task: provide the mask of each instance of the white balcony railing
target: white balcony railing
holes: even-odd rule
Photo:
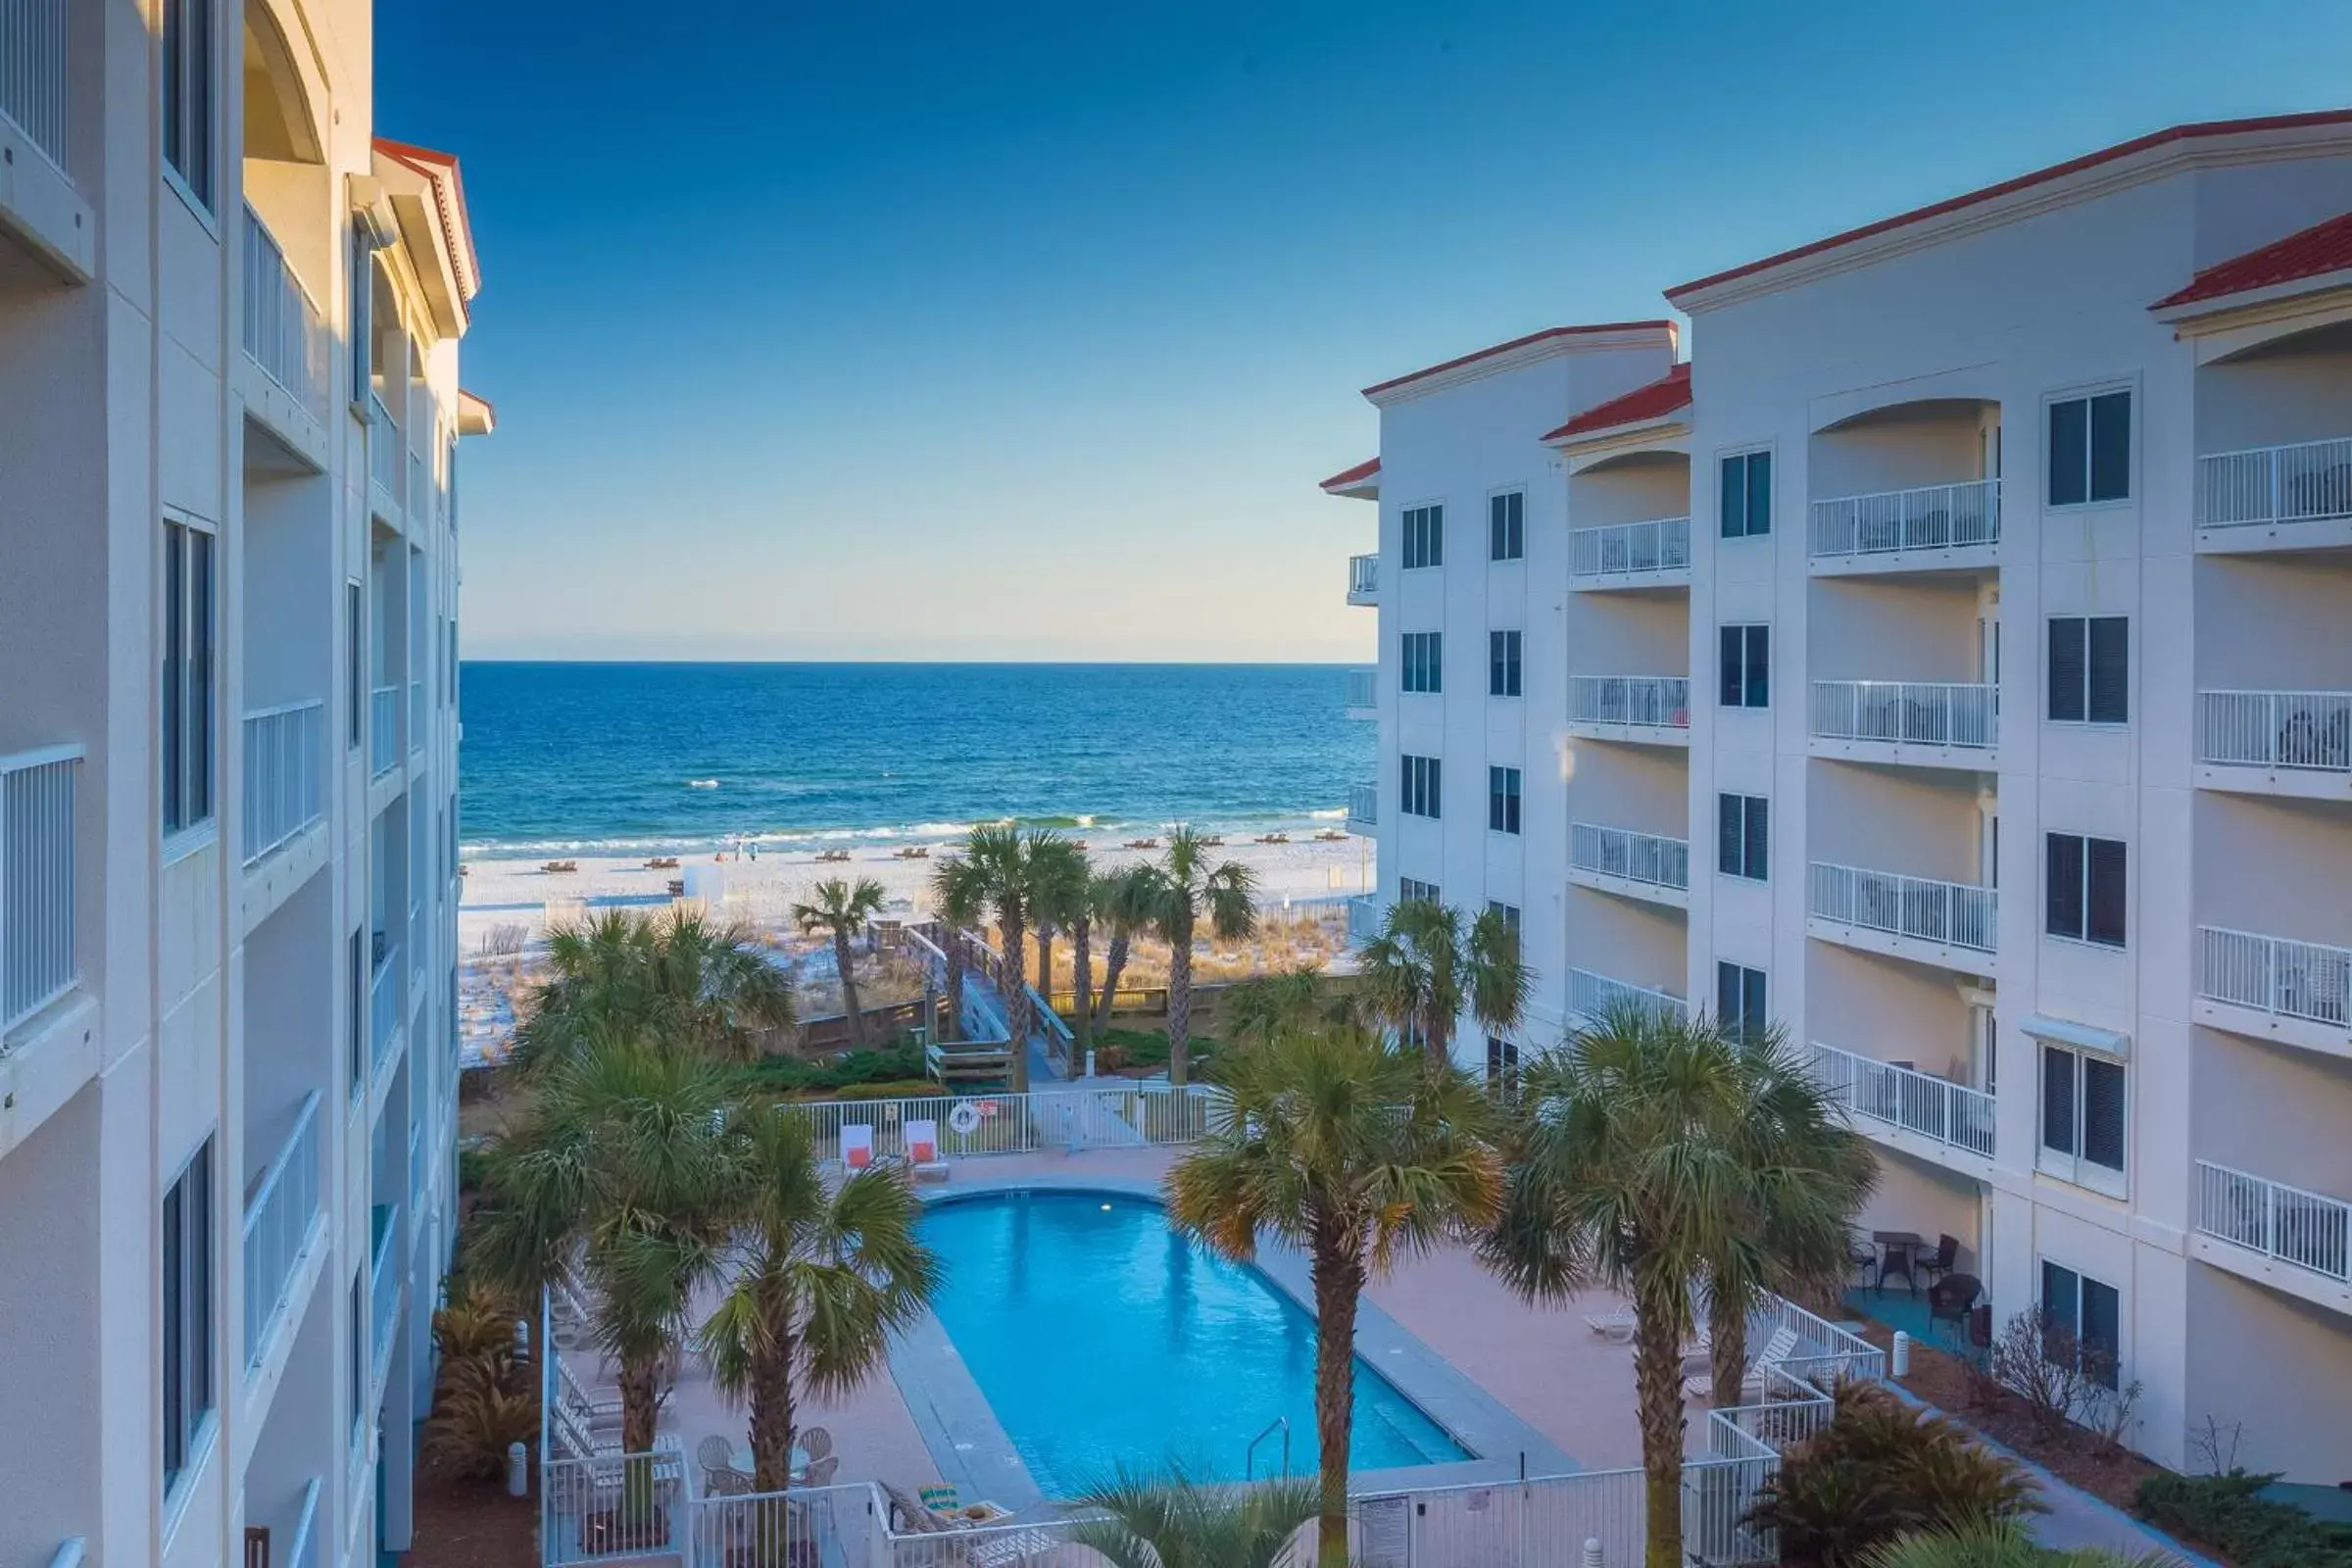
[[[1349,786],[1348,808],[1348,819],[1351,822],[1374,826],[1378,821],[1377,806],[1378,793],[1376,785],[1369,783],[1356,783]]]
[[[408,728],[409,749],[412,754],[423,752],[426,741],[426,713],[424,700],[424,686],[422,680],[412,680],[409,689]]]
[[[1348,563],[1348,596],[1350,602],[1367,603],[1377,599],[1380,557],[1376,554],[1350,556]]]
[[[1350,710],[1369,710],[1377,707],[1377,669],[1352,669],[1348,671],[1347,708]]]
[[[7,0],[0,4],[0,114],[12,122],[61,170],[66,166],[68,108],[68,0]]]
[[[394,1243],[400,1229],[401,1208],[397,1202],[384,1212],[370,1266],[370,1289],[369,1298],[373,1383],[380,1384],[387,1365],[399,1310],[403,1270],[398,1261]]]
[[[1570,861],[1575,869],[1668,889],[1687,890],[1689,886],[1689,841],[1582,822],[1571,822]]]
[[[75,943],[75,794],[84,749],[69,745],[0,759],[0,1036],[72,990],[80,978]]]
[[[1385,908],[1377,894],[1367,893],[1353,896],[1348,900],[1348,934],[1350,942],[1364,942],[1380,934],[1385,915]]]
[[[2199,527],[2239,526],[2352,518],[2352,437],[2216,454],[2198,459],[2194,520]]]
[[[2199,693],[2198,759],[2205,763],[2352,772],[2352,692],[2204,691]]]
[[[1850,681],[1814,681],[1811,696],[1811,733],[1818,738],[1991,749],[1997,738],[1998,687],[1990,684]]]
[[[2199,928],[2198,995],[2208,1001],[2343,1028],[2352,1026],[2352,950],[2209,926]]]
[[[319,311],[287,264],[279,246],[260,217],[248,206],[244,213],[244,235],[242,346],[246,354],[312,417],[324,423],[329,406],[330,339]]]
[[[1811,555],[1824,558],[1990,545],[1998,540],[2000,487],[1997,478],[1936,485],[1814,501],[1811,506]]]
[[[1570,532],[1571,557],[1570,569],[1572,576],[1637,575],[1688,569],[1690,564],[1689,517],[1679,517],[1577,529]]]
[[[400,688],[394,685],[372,687],[370,694],[370,743],[369,754],[372,773],[379,774],[389,770],[400,759]]]
[[[380,1068],[398,1032],[400,1021],[399,1004],[401,975],[400,949],[395,944],[376,965],[370,983],[371,1060]]]
[[[1689,728],[1689,681],[1687,677],[1642,676],[1618,677],[1576,676],[1571,678],[1569,717],[1572,722],[1632,726]]]
[[[396,501],[402,442],[388,408],[378,394],[371,392],[368,401],[368,445],[370,482]]]
[[[321,699],[247,712],[243,719],[244,764],[244,864],[252,866],[324,816],[325,705]]]
[[[263,1361],[272,1335],[288,1308],[291,1285],[322,1212],[318,1111],[319,1097],[315,1091],[307,1097],[291,1132],[246,1202],[243,1223],[245,1365],[249,1371]]]
[[[1991,954],[1997,945],[1997,896],[1993,887],[1918,878],[1832,863],[1812,863],[1810,912],[1816,917],[1920,940]]]
[[[1579,968],[1568,970],[1568,1002],[1570,1013],[1590,1024],[1598,1024],[1615,1011],[1626,1008],[1636,1008],[1664,1017],[1681,1018],[1687,1011],[1685,1001],[1662,990],[1642,987]]]
[[[314,1477],[306,1488],[287,1554],[284,1559],[288,1568],[318,1568],[321,1535],[318,1525],[318,1514],[321,1489],[320,1479]]]
[[[2331,1197],[2295,1188],[2205,1160],[2197,1160],[2198,1230],[2342,1283],[2352,1283],[2352,1204]]]
[[[1926,1073],[1816,1043],[1811,1047],[1815,1076],[1854,1114],[1907,1130],[1936,1142],[1989,1158],[1994,1152],[1994,1098],[1989,1094]]]

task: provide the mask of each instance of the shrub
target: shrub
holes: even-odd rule
[[[2138,1383],[2115,1389],[2116,1361],[2112,1351],[2084,1343],[2034,1305],[2009,1318],[1988,1348],[1982,1376],[2024,1400],[2036,1434],[2046,1442],[2064,1437],[2071,1426],[2087,1427],[2118,1447],[2132,1423],[2140,1391]]]
[[[2221,1552],[2242,1568],[2352,1568],[2352,1525],[2319,1521],[2299,1508],[2258,1494],[2278,1476],[2233,1469],[2223,1475],[2192,1477],[2164,1473],[2143,1480],[2138,1494],[2138,1511],[2158,1527]]]
[[[1982,1446],[1965,1431],[1939,1414],[1907,1403],[1873,1384],[1849,1383],[1837,1390],[1834,1417],[1819,1434],[1788,1449],[1776,1477],[1766,1483],[1750,1515],[1751,1522],[1778,1530],[1783,1562],[1790,1568],[1852,1568],[1868,1552],[1912,1532],[2013,1519],[2040,1510],[2034,1484],[2017,1465]]]
[[[422,1442],[426,1462],[445,1474],[488,1480],[505,1475],[509,1445],[518,1441],[530,1446],[539,1432],[539,1393],[531,1365],[515,1358],[514,1325],[517,1315],[511,1300],[478,1282],[453,1284],[449,1303],[434,1313],[432,1328],[440,1358],[432,1409],[424,1427]]]
[[[925,1078],[903,1081],[855,1084],[832,1092],[830,1097],[845,1102],[943,1096],[949,1092],[939,1083]]]
[[[783,1094],[814,1092],[836,1093],[860,1085],[906,1083],[923,1078],[926,1063],[920,1047],[903,1040],[881,1049],[847,1052],[827,1061],[811,1062],[781,1056],[767,1056],[737,1069],[745,1087]]]

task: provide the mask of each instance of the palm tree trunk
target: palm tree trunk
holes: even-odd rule
[[[1425,1064],[1433,1076],[1442,1077],[1450,1063],[1450,1047],[1451,1019],[1439,1016],[1433,1008],[1424,1029],[1424,1045]]]
[[[1107,948],[1102,988],[1096,1001],[1096,1011],[1093,1023],[1095,1032],[1099,1033],[1107,1028],[1130,951],[1131,934],[1123,930],[1115,930]]]
[[[1052,928],[1042,927],[1035,934],[1038,958],[1036,989],[1051,1006],[1054,943],[1054,933]]]
[[[1344,1568],[1348,1561],[1348,1490],[1350,1462],[1354,1327],[1364,1277],[1362,1263],[1348,1247],[1348,1240],[1327,1231],[1317,1239],[1311,1269],[1317,1319],[1315,1378],[1317,1438],[1320,1454],[1320,1500],[1317,1568]]]
[[[1636,1290],[1635,1374],[1645,1484],[1646,1536],[1645,1568],[1682,1568],[1682,1468],[1684,1422],[1681,1382],[1683,1329],[1670,1293],[1683,1289],[1679,1280],[1651,1289]]]
[[[849,931],[838,927],[834,934],[834,950],[843,992],[849,1044],[852,1050],[861,1049],[864,1043],[863,1020],[854,973],[854,960]]]
[[[1169,1048],[1169,1073],[1171,1086],[1182,1088],[1189,1082],[1189,1031],[1193,959],[1190,920],[1171,942],[1166,1034]]]
[[[1747,1303],[1741,1292],[1717,1288],[1710,1294],[1709,1312],[1711,1374],[1711,1402],[1714,1409],[1729,1409],[1744,1402]]]
[[[655,1442],[660,1400],[660,1365],[658,1356],[637,1360],[623,1360],[617,1379],[622,1404],[622,1451],[624,1455],[651,1454]],[[624,1533],[637,1534],[653,1522],[658,1508],[651,1458],[624,1464],[619,1505]]]
[[[1009,1091],[1023,1095],[1029,1091],[1028,1037],[1030,1030],[1029,1009],[1025,991],[1025,933],[1020,922],[1000,921],[1000,939],[1003,952],[999,969],[1000,987],[1009,1038]]]
[[[784,1491],[789,1487],[794,1429],[794,1398],[791,1373],[793,1347],[789,1336],[770,1352],[757,1357],[751,1369],[750,1405],[750,1435],[756,1490],[763,1493]]]
[[[1081,916],[1072,927],[1074,992],[1072,1012],[1078,1047],[1082,1053],[1091,1046],[1094,1032],[1092,1017],[1092,977],[1091,921]]]

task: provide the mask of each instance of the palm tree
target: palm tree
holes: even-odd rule
[[[1725,1252],[1755,1189],[1740,1147],[1724,1134],[1745,1105],[1748,1087],[1737,1054],[1720,1033],[1651,1009],[1619,1008],[1523,1069],[1519,1140],[1524,1155],[1511,1169],[1501,1219],[1480,1247],[1491,1269],[1531,1300],[1553,1301],[1596,1286],[1628,1296],[1635,1311],[1635,1374],[1644,1471],[1648,1568],[1682,1568],[1681,1489],[1684,1433],[1682,1351],[1692,1328],[1690,1281]]]
[[[600,1031],[546,1069],[546,1082],[513,1131],[490,1149],[468,1250],[482,1276],[518,1297],[529,1297],[565,1274],[572,1257],[590,1298],[594,1337],[619,1368],[623,1450],[634,1454],[651,1451],[670,1355],[685,1334],[694,1289],[716,1270],[729,1240],[731,1166],[724,1136],[725,1069],[691,1053],[654,1049],[628,1036]]]
[[[1087,919],[1092,876],[1085,850],[1074,842],[1056,837],[1037,842],[1031,863],[1030,913],[1034,925],[1038,963],[1036,989],[1046,1006],[1052,1006],[1054,937],[1062,930],[1073,930]]]
[[[1046,830],[1024,830],[1005,824],[975,827],[967,838],[963,858],[970,863],[984,902],[996,914],[1001,950],[1002,998],[1008,1036],[1010,1090],[1024,1094],[1030,1088],[1027,1044],[1033,1026],[1026,992],[1024,943],[1027,935],[1036,865],[1041,847],[1064,842]]]
[[[1744,1211],[1706,1265],[1713,1406],[1724,1409],[1743,1402],[1748,1316],[1767,1294],[1832,1293],[1849,1266],[1850,1223],[1877,1180],[1877,1162],[1867,1143],[1850,1129],[1838,1104],[1788,1047],[1786,1031],[1777,1025],[1758,1031],[1734,1031],[1724,1037],[1740,1075],[1740,1098],[1728,1130],[1737,1162],[1747,1178]]]
[[[1090,1022],[1089,1039],[1107,1027],[1136,934],[1150,930],[1162,901],[1158,869],[1145,862],[1103,875],[1094,920],[1109,933],[1102,989],[1094,1004],[1094,1014]]]
[[[843,992],[849,1043],[853,1051],[864,1045],[863,1020],[855,977],[853,940],[884,906],[888,895],[878,880],[860,877],[854,885],[838,877],[819,882],[814,889],[814,902],[794,904],[790,914],[804,934],[829,933]]]
[[[1219,1009],[1226,1037],[1243,1045],[1265,1043],[1284,1027],[1309,1027],[1346,1022],[1350,1012],[1348,999],[1328,987],[1325,976],[1317,969],[1302,966],[1253,977],[1230,987]]]
[[[1248,937],[1255,930],[1254,874],[1247,864],[1232,860],[1210,864],[1210,847],[1197,829],[1181,823],[1168,835],[1167,849],[1159,864],[1152,926],[1170,946],[1167,1027],[1170,1083],[1179,1088],[1187,1083],[1193,947],[1197,925],[1205,918],[1216,940],[1233,941]]]
[[[943,859],[934,868],[931,885],[937,918],[944,930],[941,947],[946,960],[951,1038],[960,1038],[963,1026],[966,960],[961,933],[981,920],[987,909],[987,894],[979,872],[968,858],[955,857]]]
[[[1270,1568],[1283,1561],[1298,1528],[1318,1513],[1317,1490],[1310,1482],[1284,1479],[1241,1487],[1202,1487],[1175,1467],[1163,1478],[1132,1474],[1122,1467],[1113,1479],[1087,1488],[1069,1505],[1108,1516],[1081,1519],[1071,1529],[1071,1540],[1099,1553],[1115,1568]]]
[[[740,1267],[730,1290],[701,1329],[701,1345],[719,1389],[748,1402],[756,1486],[764,1493],[788,1487],[798,1402],[803,1395],[835,1396],[852,1391],[883,1364],[891,1336],[919,1320],[940,1279],[939,1264],[916,1235],[920,1207],[906,1166],[872,1165],[829,1188],[818,1163],[809,1120],[763,1103],[739,1107],[730,1125]]]
[[[1521,961],[1517,935],[1499,911],[1489,908],[1464,925],[1460,909],[1417,898],[1390,905],[1380,932],[1357,950],[1368,1008],[1376,1019],[1418,1043],[1433,1066],[1450,1061],[1450,1033],[1466,1004],[1480,1027],[1492,1034],[1507,1034],[1519,1028],[1534,988],[1534,973]]]
[[[514,1038],[514,1061],[532,1074],[571,1056],[596,1033],[616,1033],[640,1039],[659,1049],[690,1051],[720,1060],[745,1061],[759,1054],[764,1035],[793,1025],[795,1013],[789,978],[741,923],[713,923],[699,913],[680,907],[657,916],[612,909],[549,934],[549,977],[534,989]]]
[[[1915,1534],[1876,1551],[1867,1560],[1866,1568],[2157,1568],[2179,1561],[2172,1554],[2157,1550],[2132,1557],[2098,1548],[2055,1549],[2038,1546],[2024,1527],[2014,1521],[1990,1521],[1969,1526]]]
[[[1363,1288],[1401,1256],[1422,1252],[1445,1238],[1496,1221],[1504,1189],[1501,1164],[1486,1138],[1492,1106],[1484,1093],[1459,1071],[1432,1072],[1371,1031],[1350,1025],[1284,1025],[1262,1043],[1226,1057],[1232,1115],[1169,1171],[1164,1191],[1171,1223],[1238,1262],[1253,1258],[1261,1232],[1281,1237],[1309,1257],[1317,1326],[1315,1378],[1320,1475],[1318,1562],[1330,1567],[1347,1561],[1347,1502],[1357,1309]]]

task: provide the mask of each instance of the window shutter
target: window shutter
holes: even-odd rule
[[[1433,758],[1425,760],[1427,782],[1427,814],[1433,817],[1441,816],[1441,760]]]
[[[1744,859],[1743,843],[1743,808],[1741,796],[1719,793],[1719,872],[1735,876],[1743,874]]]
[[[1718,993],[1716,1004],[1718,1024],[1731,1025],[1738,1020],[1740,1002],[1740,967],[1725,961],[1718,961]]]
[[[1769,706],[1769,626],[1749,626],[1745,635],[1745,707],[1764,708]]]
[[[2086,840],[2088,896],[2086,937],[2091,941],[2122,948],[2126,942],[2127,910],[2127,854],[2124,842],[2101,839]]]
[[[1742,969],[1740,973],[1742,986],[1741,1008],[1740,1018],[1743,1029],[1758,1033],[1765,1028],[1768,1017],[1766,991],[1767,976],[1762,969]]]
[[[2097,723],[2123,723],[2129,720],[2129,619],[2122,616],[2103,616],[2087,621],[2087,718]]]
[[[2074,835],[2052,834],[2046,836],[2046,930],[2050,935],[2080,939],[2083,933],[2083,840]]]
[[[2130,493],[2131,419],[2131,393],[2118,390],[2089,399],[2088,499],[2097,502],[2126,499]]]
[[[1769,534],[1771,527],[1771,455],[1767,451],[1747,455],[1745,462],[1745,533],[1751,537]]]
[[[2086,1056],[2082,1058],[2082,1156],[2087,1162],[2121,1172],[2125,1167],[2125,1070],[2120,1064]]]
[[[1745,842],[1745,875],[1756,880],[1768,880],[1769,799],[1765,798],[1747,798],[1745,805],[1746,825]]]
[[[2045,1261],[2042,1268],[2042,1306],[2045,1323],[2062,1329],[2071,1334],[2075,1333],[2079,1324],[2080,1281],[2074,1271]]]
[[[2075,1124],[2075,1056],[2070,1051],[2045,1045],[2041,1049],[2042,1090],[2042,1146],[2055,1152],[2070,1154],[2076,1152]]]
[[[1743,662],[1741,627],[1725,625],[1719,630],[1720,648],[1720,704],[1727,707],[1740,706],[1741,702]]]
[[[2048,718],[2053,721],[2082,721],[2085,716],[2084,697],[2086,658],[2084,621],[2079,617],[2059,617],[2048,621]]]
[[[2052,506],[2078,505],[2085,501],[2088,459],[2087,406],[2082,398],[2051,403],[2048,407],[2047,474],[2047,501]]]
[[[1739,538],[1745,532],[1744,507],[1745,501],[1744,459],[1738,457],[1722,459],[1719,466],[1720,476],[1719,519],[1721,536],[1725,538]]]
[[[2112,1390],[2118,1386],[2120,1375],[2120,1295],[2114,1287],[2086,1278],[2081,1280],[2081,1327],[2078,1344],[2086,1356],[2083,1368],[2095,1381]]]

